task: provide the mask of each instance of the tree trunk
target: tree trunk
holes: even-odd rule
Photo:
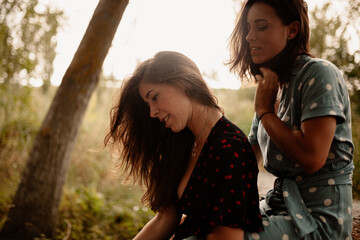
[[[97,85],[102,66],[120,21],[127,5],[129,0],[101,0],[98,5],[89,24],[88,28],[70,65],[65,74],[39,132],[36,138],[14,199],[13,206],[10,210],[6,221],[0,234],[0,239],[32,239],[42,234],[53,239],[58,215],[58,209],[74,143],[90,98]]]

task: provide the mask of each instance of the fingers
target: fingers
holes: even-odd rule
[[[278,80],[278,76],[275,72],[268,68],[261,67],[260,70],[264,77],[263,78],[267,80],[279,81]]]
[[[258,82],[258,85],[255,96],[255,110],[257,114],[261,114],[265,112],[268,112],[273,111],[277,93],[279,88],[279,82],[277,74],[271,70],[267,68],[260,68],[260,70],[263,75],[264,76],[258,75],[256,75],[255,78]]]
[[[255,76],[256,82],[257,83],[262,81],[265,81],[261,75],[257,75]],[[261,82],[263,83],[265,82]]]

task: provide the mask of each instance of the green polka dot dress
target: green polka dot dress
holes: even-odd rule
[[[344,80],[338,68],[331,63],[321,59],[312,58],[306,55],[301,55],[297,58],[292,71],[290,81],[284,86],[277,116],[290,128],[296,130],[300,128],[302,121],[315,117],[328,116],[333,116],[337,119],[336,132],[324,167],[314,174],[308,174],[297,164],[288,158],[276,147],[267,134],[261,123],[255,114],[249,138],[250,143],[259,145],[263,155],[265,169],[279,178],[274,182],[274,188],[268,192],[260,204],[264,231],[257,233],[246,232],[245,239],[259,240],[270,239],[292,240],[297,239],[351,239],[352,221],[352,196],[353,146],[352,139],[350,102],[347,88]]]

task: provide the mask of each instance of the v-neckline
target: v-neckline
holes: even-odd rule
[[[191,183],[195,172],[198,167],[200,167],[201,160],[203,160],[203,154],[202,154],[208,145],[209,141],[211,138],[212,133],[213,133],[220,122],[224,120],[224,116],[222,115],[215,124],[210,131],[203,145],[199,154],[198,158],[194,164],[194,166],[189,176],[181,196],[180,197],[177,190],[177,197],[179,202],[183,197],[187,190],[189,186],[189,183]]]

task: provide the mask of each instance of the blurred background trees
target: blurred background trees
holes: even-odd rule
[[[63,12],[41,3],[37,0],[0,0],[0,175],[0,229],[1,229],[20,181],[20,175],[32,146],[35,137],[56,90],[50,83],[56,44],[56,34],[64,22]],[[133,188],[129,191],[128,187],[120,185],[121,179],[111,172],[115,167],[106,151],[91,151],[92,148],[98,150],[109,122],[108,115],[116,89],[104,87],[115,81],[113,76],[101,76],[101,83],[92,97],[81,128],[78,139],[75,143],[59,213],[59,222],[57,226],[57,239],[69,238],[76,239],[130,239],[154,214],[140,203],[141,189]],[[314,55],[327,59],[337,65],[343,73],[351,93],[353,124],[353,134],[355,147],[354,196],[360,197],[360,84],[360,47],[351,48],[349,43],[360,38],[360,0],[343,1],[344,11],[334,11],[330,1],[310,12],[311,32],[311,48]],[[238,90],[214,89],[215,94],[219,99],[219,103],[223,106],[228,117],[248,133],[254,111],[252,101],[255,88],[249,87]]]
[[[55,49],[57,44],[56,37],[62,18],[63,12],[42,4],[37,0],[0,0],[0,54],[1,58],[0,65],[0,83],[8,84],[9,83],[20,83],[27,86],[36,81],[41,82],[44,90],[48,89],[50,85],[50,79],[53,72],[53,61],[56,55]]]
[[[89,102],[92,95],[98,84],[102,66],[129,0],[100,0],[96,8],[80,44],[64,76],[61,84],[57,90],[54,98],[40,129],[37,133],[25,167],[22,173],[20,182],[6,220],[0,232],[0,239],[31,240],[42,236],[53,239],[55,235],[55,230],[58,220],[58,212],[71,155],[73,147]],[[39,41],[34,33],[32,37],[34,42]],[[37,47],[38,51],[45,50]]]
[[[359,0],[342,1],[344,7],[343,11],[335,11],[330,0],[321,7],[317,7],[310,13],[311,31],[311,39],[310,46],[313,54],[318,57],[326,59],[337,65],[344,75],[344,78],[348,85],[351,94],[352,114],[352,123],[353,139],[355,147],[354,156],[354,161],[355,167],[353,181],[353,188],[354,196],[359,197],[360,193],[360,112],[360,46],[351,46],[350,43],[357,39],[360,39],[360,14],[359,10],[360,4]]]

